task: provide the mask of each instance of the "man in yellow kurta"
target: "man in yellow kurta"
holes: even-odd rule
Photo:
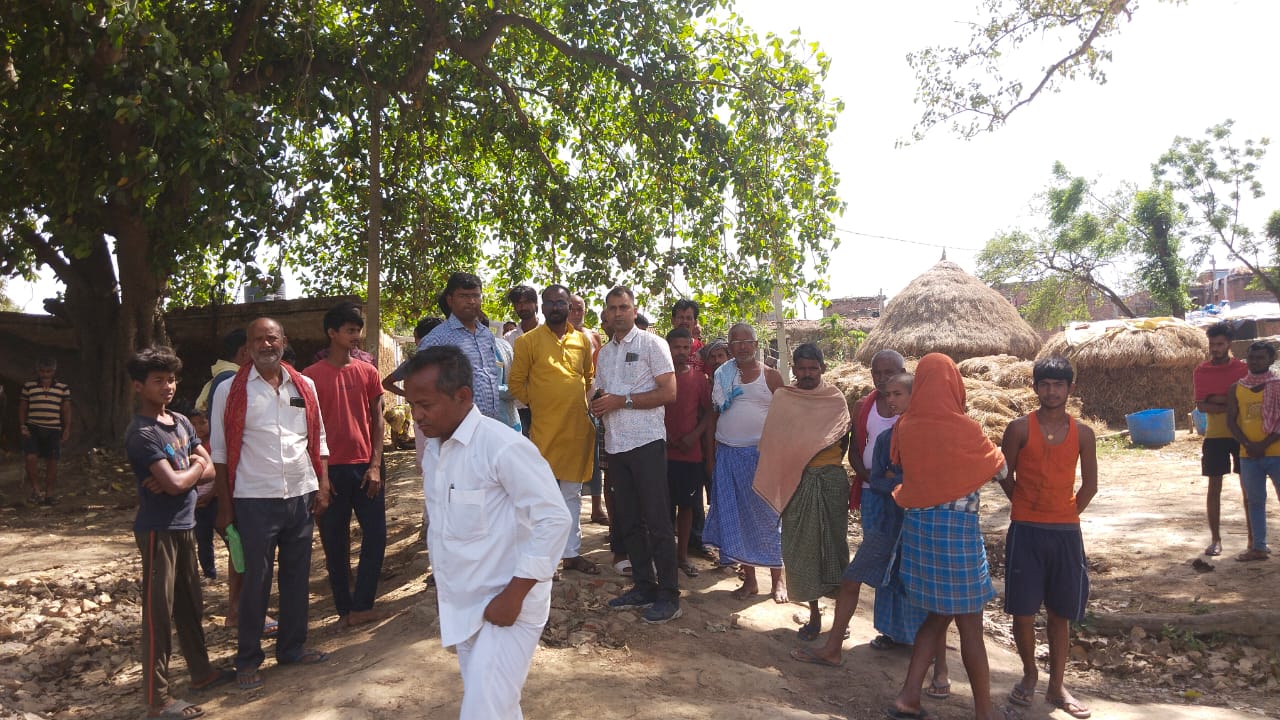
[[[580,555],[581,538],[579,522],[582,486],[591,479],[596,432],[588,414],[587,393],[594,379],[593,347],[588,337],[568,323],[570,292],[562,285],[550,285],[542,292],[542,308],[545,324],[517,338],[508,383],[511,394],[528,406],[536,419],[530,437],[552,469],[574,523],[563,553],[564,568],[598,575],[598,566]]]

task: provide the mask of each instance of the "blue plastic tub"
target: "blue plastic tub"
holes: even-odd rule
[[[1131,440],[1134,444],[1148,446],[1158,446],[1173,442],[1175,438],[1175,419],[1174,410],[1167,409],[1150,409],[1126,415],[1126,420]]]

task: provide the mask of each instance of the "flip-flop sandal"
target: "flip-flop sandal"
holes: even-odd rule
[[[1269,559],[1269,554],[1265,552],[1251,549],[1240,554],[1235,557],[1235,560],[1239,562],[1244,562],[1261,561]]]
[[[237,686],[240,691],[249,691],[259,689],[265,684],[259,669],[238,671],[236,676]]]
[[[613,567],[618,574],[629,577],[632,576],[633,571],[631,561],[627,559],[614,563]]]
[[[944,700],[949,698],[951,690],[951,686],[949,683],[940,685],[932,683],[928,687],[923,690],[923,694],[930,698],[938,700]]]
[[[1080,720],[1084,720],[1091,717],[1091,710],[1077,702],[1073,701],[1065,701],[1064,698],[1054,698],[1047,696],[1045,698],[1046,703]]]
[[[237,679],[237,673],[232,669],[221,669],[214,672],[213,676],[201,683],[191,683],[190,688],[194,691],[200,692],[209,690],[229,683]]]
[[[265,623],[263,628],[262,637],[267,638],[274,637],[278,634],[279,628],[279,623],[275,619],[270,622]]]
[[[881,634],[876,637],[869,643],[872,648],[877,650],[884,651],[891,650],[898,646],[898,643],[887,635]]]
[[[307,665],[319,664],[328,660],[330,656],[326,653],[312,649],[305,649],[294,658],[290,659],[277,658],[277,662],[282,665],[290,665],[294,664]]]
[[[170,703],[163,707],[159,715],[146,714],[146,718],[152,720],[193,720],[204,716],[205,712],[197,706],[189,702],[178,699],[173,699]],[[186,712],[190,709],[195,712]]]
[[[790,651],[789,656],[795,661],[808,664],[813,664],[828,667],[839,667],[843,665],[843,659],[839,662],[832,662],[823,658],[816,656],[811,649],[803,648],[798,648]]]
[[[1035,694],[1034,690],[1028,691],[1020,684],[1016,684],[1010,692],[1008,698],[1010,703],[1023,707],[1029,707],[1032,703]]]
[[[821,634],[821,625],[815,626],[806,623],[797,630],[797,636],[801,641],[810,642],[816,640]]]
[[[1204,550],[1204,555],[1209,556],[1220,556],[1222,552],[1221,542],[1213,542]]]
[[[680,568],[689,578],[697,578],[700,574],[699,570],[692,563],[686,562],[681,565]]]

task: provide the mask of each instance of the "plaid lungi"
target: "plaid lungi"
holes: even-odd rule
[[[950,509],[949,505],[922,509],[910,509],[906,511],[900,545],[900,575],[910,602],[926,611],[943,615],[971,614],[981,612],[985,603],[996,596],[991,579],[977,513]]]
[[[714,476],[711,491],[711,507],[707,514],[703,537],[704,543],[720,548],[720,564],[742,563],[759,567],[778,568],[783,567],[779,515],[754,491],[753,483],[759,456],[757,447],[734,447],[717,443]]]
[[[901,512],[890,496],[874,491],[864,491],[862,496],[861,515],[863,536],[852,561],[844,572],[843,579],[863,583],[873,587],[879,587],[884,584],[892,555],[897,541],[897,533],[890,534],[880,529],[891,524],[886,521],[889,513]]]

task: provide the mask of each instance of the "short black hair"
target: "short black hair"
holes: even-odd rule
[[[803,359],[813,360],[825,367],[825,360],[821,349],[814,343],[803,343],[795,348],[793,352],[792,361],[793,364]]]
[[[669,342],[678,339],[687,339],[692,340],[692,334],[685,328],[678,327],[673,329],[666,334],[665,339]]]
[[[464,353],[458,347],[451,345],[436,345],[416,353],[409,361],[406,376],[410,376],[429,367],[437,367],[436,390],[441,393],[452,395],[463,386],[474,389],[472,365]]]
[[[700,310],[698,303],[692,300],[682,298],[676,302],[672,308],[671,314],[673,319],[678,312],[689,309],[693,310],[694,317],[695,321],[699,318]]]
[[[533,287],[526,285],[518,285],[511,288],[507,293],[506,298],[509,303],[513,305],[518,302],[523,301],[530,301],[537,302],[538,298],[538,294]]]
[[[359,304],[351,301],[344,301],[328,310],[323,317],[323,330],[327,333],[331,329],[337,331],[347,324],[355,324],[360,328],[364,328],[364,314]]]
[[[643,330],[647,330],[650,325],[650,321],[644,314],[640,313],[641,314],[637,314],[635,321],[635,326]]]
[[[428,316],[421,319],[416,325],[413,333],[416,340],[420,340],[425,337],[436,327],[443,323],[443,319],[436,316]]]
[[[36,364],[36,369],[56,369],[58,365],[56,359],[51,356],[42,356],[37,359]]]
[[[187,399],[180,400],[176,399],[168,406],[168,410],[181,414],[190,419],[194,417],[200,417],[205,415],[204,412],[195,407],[194,403]]]
[[[606,305],[609,298],[620,295],[626,295],[634,304],[635,297],[633,291],[628,287],[619,285],[611,289],[606,295]]]
[[[182,362],[170,347],[164,346],[153,346],[139,351],[128,361],[126,368],[131,380],[144,383],[151,372],[163,372],[177,374],[181,372]]]
[[[1074,383],[1074,370],[1069,360],[1059,355],[1038,360],[1033,364],[1033,386],[1037,385],[1043,380],[1062,380],[1069,384]]]
[[[1229,323],[1225,322],[1218,322],[1207,327],[1205,331],[1208,338],[1220,337],[1224,337],[1229,341],[1233,340],[1233,332]]]
[[[560,284],[551,284],[544,288],[541,294],[541,299],[545,301],[549,293],[553,293],[563,291],[569,298],[571,300],[573,295],[568,288]]]
[[[483,285],[481,279],[476,275],[472,273],[462,272],[455,272],[450,275],[443,293],[446,297],[459,289],[482,289]]]
[[[1264,340],[1259,340],[1252,343],[1249,347],[1248,352],[1262,351],[1266,351],[1274,364],[1277,354],[1275,347]]]
[[[237,355],[247,342],[247,331],[243,328],[237,328],[227,333],[222,340],[222,359],[230,361],[234,361]]]

